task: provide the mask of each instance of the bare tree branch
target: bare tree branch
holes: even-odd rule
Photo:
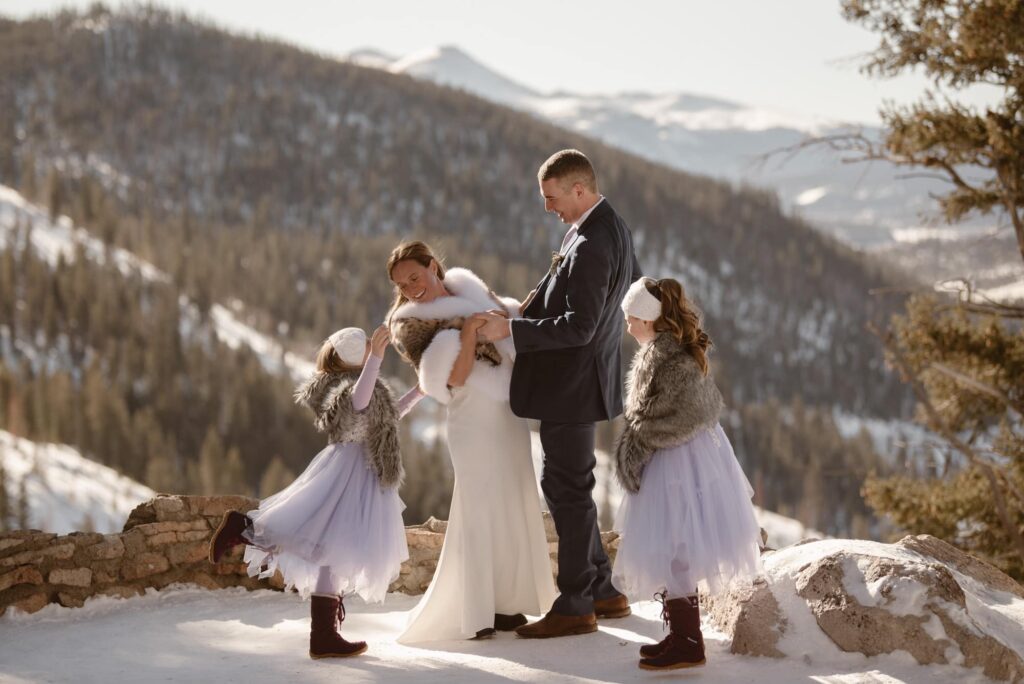
[[[944,364],[936,362],[930,362],[927,367],[953,380],[978,392],[999,400],[1018,415],[1024,418],[1024,406],[999,390],[974,379]]]

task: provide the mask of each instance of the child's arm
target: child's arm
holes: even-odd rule
[[[367,358],[367,360],[351,394],[351,398],[353,409],[358,412],[365,410],[369,404],[381,366],[382,358],[371,353]]]
[[[398,400],[397,408],[399,415],[399,419],[404,418],[425,396],[418,384],[415,385]]]

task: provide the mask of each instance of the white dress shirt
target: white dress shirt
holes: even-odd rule
[[[574,222],[564,236],[559,252],[563,256],[570,245],[571,245],[578,233],[580,227],[594,210],[604,199],[603,195],[600,195],[598,200]],[[509,332],[514,347],[513,327],[509,321]]]

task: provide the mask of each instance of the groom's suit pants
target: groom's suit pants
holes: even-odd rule
[[[610,598],[618,594],[611,583],[611,565],[601,543],[596,508],[592,494],[595,484],[595,425],[591,423],[556,423],[541,421],[540,435],[544,458],[541,486],[558,534],[558,569],[557,584],[560,594],[552,608],[553,612],[565,615],[584,615],[594,612],[593,601]]]

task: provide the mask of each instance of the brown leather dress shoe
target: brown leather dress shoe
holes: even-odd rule
[[[624,595],[620,594],[612,598],[594,601],[594,611],[597,618],[602,619],[621,618],[631,615],[631,609],[627,597]]]
[[[525,625],[515,630],[518,637],[525,638],[551,638],[596,632],[598,628],[596,617],[593,613],[579,616],[562,615],[551,612],[537,622]]]

